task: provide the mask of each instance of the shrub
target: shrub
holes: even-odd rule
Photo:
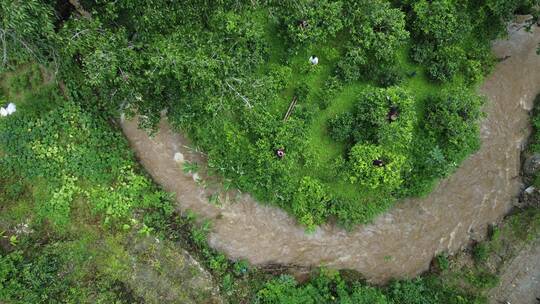
[[[408,37],[408,33],[405,29],[405,22],[404,15],[399,9],[391,8],[388,2],[377,0],[371,0],[367,1],[347,1],[347,17],[350,24],[349,31],[351,36],[351,40],[346,47],[346,53],[343,59],[338,64],[341,76],[348,81],[359,80],[366,76],[369,79],[374,69],[380,73],[386,70],[391,66],[395,65],[397,61],[398,50]]]
[[[283,303],[298,304],[315,304],[312,294],[316,291],[311,288],[297,288],[297,282],[291,276],[282,276],[278,279],[274,280],[264,285],[266,286],[257,293],[257,299],[256,303],[263,304],[279,304]]]
[[[336,141],[352,143],[354,142],[354,138],[353,133],[356,125],[355,121],[355,117],[351,112],[347,112],[340,115],[337,115],[328,121],[328,127],[330,135]]]
[[[437,267],[442,271],[448,270],[449,266],[449,261],[447,255],[443,254],[440,254],[436,256]]]
[[[295,1],[287,0],[289,1],[277,1],[279,14],[281,18],[281,23],[286,30],[286,35],[294,46],[298,46],[309,43],[320,43],[325,42],[330,38],[334,37],[343,27],[342,19],[342,1],[330,1],[326,0],[318,1],[309,0]],[[306,22],[304,27],[301,24],[302,20]]]
[[[444,284],[439,278],[429,277],[410,280],[392,281],[386,289],[371,287],[360,283],[350,284],[344,281],[338,273],[329,272],[322,269],[320,273],[309,281],[301,285],[288,275],[267,282],[257,294],[255,303],[262,304],[277,304],[315,303],[328,304],[332,303],[353,304],[385,304],[389,303],[410,304],[437,304],[441,303],[456,304],[475,304],[482,303],[479,298],[461,292],[450,286]]]
[[[478,288],[485,289],[490,289],[496,287],[499,282],[499,278],[498,276],[487,271],[480,271],[476,272],[470,271],[466,273],[466,278],[469,283]]]
[[[318,94],[317,98],[319,99],[318,104],[319,102],[319,108],[322,110],[326,109],[330,104],[332,99],[342,88],[342,82],[335,76],[330,76],[325,82],[323,88]]]
[[[392,301],[392,303],[409,304],[437,304],[441,303],[456,304],[474,304],[483,303],[480,298],[468,294],[452,286],[447,284],[438,277],[430,276],[409,280],[393,281],[388,288],[388,296]]]
[[[505,24],[511,14],[517,7],[519,1],[513,1],[503,0],[486,3],[474,2],[460,2],[445,0],[427,1],[410,1],[411,19],[411,33],[415,42],[413,46],[411,55],[414,60],[427,66],[427,76],[436,81],[451,81],[458,75],[463,75],[468,83],[473,84],[478,82],[483,76],[489,72],[494,62],[489,51],[490,45],[489,41],[506,30]]]
[[[440,94],[428,97],[425,103],[425,118],[423,122],[422,128],[427,131],[429,137],[435,139],[436,144],[440,147],[448,163],[453,163],[458,164],[467,156],[478,149],[480,145],[479,130],[479,121],[481,117],[481,107],[483,103],[483,99],[466,89],[462,88],[458,88],[445,91]]]
[[[414,39],[418,41],[418,45],[413,48],[413,58],[418,62],[426,63],[428,66],[428,76],[433,79],[441,81],[446,81],[452,79],[459,70],[464,58],[464,51],[458,44],[460,38],[463,33],[468,33],[469,29],[468,20],[460,17],[457,10],[456,5],[453,1],[445,0],[429,1],[423,0],[415,3],[412,8],[414,17],[412,25]]]
[[[58,189],[51,191],[52,195],[51,199],[43,203],[43,205],[38,207],[38,214],[41,218],[49,220],[56,228],[61,230],[66,227],[70,220],[70,212],[72,200],[73,200],[75,195],[79,194],[82,190],[75,184],[78,179],[71,177],[64,177],[62,180],[62,186]]]
[[[351,183],[357,183],[367,188],[375,189],[380,187],[385,188],[391,191],[399,187],[402,182],[401,175],[401,171],[406,158],[402,155],[393,153],[378,146],[358,144],[351,149],[350,156],[350,164],[351,172],[349,179]],[[374,160],[382,160],[384,164],[382,167],[374,165]]]
[[[69,302],[80,302],[79,298],[80,294],[76,293],[73,287],[76,283],[71,280],[69,272],[65,267],[63,258],[53,250],[46,250],[41,254],[34,257],[25,257],[22,252],[16,251],[4,256],[0,256],[0,299],[20,303],[48,303],[55,302],[61,299],[71,300]],[[66,271],[64,275],[60,275],[62,271]]]
[[[404,78],[403,72],[399,69],[394,66],[390,66],[392,67],[385,68],[380,71],[376,74],[377,76],[376,80],[377,84],[381,86],[386,88],[399,85],[403,82]]]
[[[412,142],[411,171],[406,173],[404,177],[406,181],[405,187],[401,189],[402,195],[423,195],[429,192],[435,184],[436,179],[444,177],[453,172],[464,159],[480,147],[479,123],[482,116],[481,107],[483,103],[483,99],[467,89],[462,87],[444,90],[440,93],[429,96],[424,100],[424,115]]]
[[[534,106],[533,110],[531,114],[532,115],[531,120],[532,126],[533,128],[531,136],[531,142],[529,145],[529,150],[532,152],[540,152],[540,94],[538,95],[537,95],[534,101]]]
[[[42,201],[36,204],[36,213],[53,224],[56,228],[60,229],[69,223],[70,211],[73,199],[78,196],[88,199],[91,210],[102,216],[106,223],[117,223],[127,220],[135,208],[162,208],[164,204],[164,193],[155,190],[147,178],[135,172],[125,140],[117,131],[112,131],[105,121],[84,111],[72,102],[66,102],[54,109],[45,112],[21,111],[8,119],[0,120],[0,145],[5,154],[0,161],[0,165],[19,174],[26,183],[42,182],[47,190]],[[85,185],[84,192],[80,185]]]
[[[307,230],[311,231],[315,229],[317,225],[324,223],[328,214],[328,205],[330,198],[326,189],[318,180],[307,176],[301,180],[300,185],[293,199],[292,206],[292,211],[298,217],[299,222],[307,226]]]
[[[412,140],[413,130],[416,125],[416,113],[414,101],[407,92],[400,88],[395,87],[384,89],[369,87],[358,96],[354,107],[351,112],[347,112],[330,119],[328,123],[330,136],[335,140],[342,141],[352,145],[358,142],[382,145],[392,151],[407,151]],[[392,108],[396,109],[399,115],[396,121],[389,122],[389,113]]]
[[[265,284],[264,288],[257,293],[256,303],[261,304],[280,304],[284,303],[291,304],[318,303],[367,304],[385,304],[390,303],[380,289],[359,284],[351,286],[344,281],[338,273],[321,269],[318,274],[305,284],[299,285],[291,276],[282,276],[277,279],[273,279]]]
[[[4,57],[0,66],[0,72],[5,70],[6,67],[11,66],[11,67],[34,60],[42,64],[46,64],[54,57],[53,43],[55,40],[54,23],[54,10],[52,6],[45,2],[37,0],[30,0],[22,2],[16,2],[9,0],[2,0],[0,3],[0,27],[2,38],[0,42]]]
[[[489,256],[489,248],[487,244],[482,242],[476,244],[473,249],[473,257],[475,261],[475,262],[480,263],[486,262]]]
[[[340,295],[341,297],[341,302],[339,303],[348,304],[389,304],[391,303],[388,299],[383,293],[382,290],[377,288],[368,286],[364,286],[357,284],[352,291],[352,294],[348,297],[344,295]]]

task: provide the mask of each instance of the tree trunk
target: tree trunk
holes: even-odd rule
[[[84,17],[89,19],[91,18],[91,14],[87,11],[84,8],[80,3],[79,0],[69,0],[69,3],[74,6],[77,12]]]

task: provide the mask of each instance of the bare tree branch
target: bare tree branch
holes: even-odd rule
[[[82,16],[86,18],[91,19],[91,14],[87,11],[84,8],[80,3],[79,0],[69,0],[69,3],[73,5],[78,13],[82,15]]]
[[[248,99],[244,96],[239,93],[235,88],[226,81],[225,82],[229,88],[233,90],[237,95],[238,96],[245,102],[248,107],[248,108],[252,108],[252,106]]]

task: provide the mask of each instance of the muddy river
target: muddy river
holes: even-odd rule
[[[369,281],[379,283],[393,277],[411,277],[427,270],[432,257],[442,251],[453,252],[463,247],[473,237],[480,238],[489,224],[496,222],[510,209],[512,198],[519,192],[522,185],[519,177],[520,151],[528,134],[528,114],[535,96],[540,90],[540,56],[536,55],[536,48],[540,40],[540,29],[534,28],[531,34],[510,26],[510,37],[494,43],[493,50],[497,57],[511,56],[499,63],[479,90],[490,99],[484,108],[487,115],[481,126],[482,148],[473,155],[450,177],[442,181],[427,198],[406,200],[397,204],[392,210],[376,219],[372,224],[359,226],[350,232],[332,225],[324,225],[311,234],[306,234],[294,219],[278,208],[257,203],[245,194],[220,192],[212,178],[206,179],[204,170],[194,175],[183,173],[182,162],[189,161],[204,162],[204,156],[189,147],[189,143],[183,136],[172,131],[165,117],[161,122],[158,134],[151,138],[137,128],[137,121],[123,121],[123,129],[141,163],[156,181],[168,191],[175,193],[182,210],[190,209],[215,223],[210,238],[211,246],[224,252],[231,258],[244,258],[255,264],[278,263],[306,266],[321,265],[359,270]]]

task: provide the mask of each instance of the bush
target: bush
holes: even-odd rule
[[[401,173],[405,160],[405,156],[386,151],[379,146],[358,144],[351,149],[350,156],[350,164],[351,172],[348,180],[353,184],[357,183],[361,185],[372,189],[383,188],[389,192],[397,188],[402,184]],[[374,160],[382,160],[384,164],[382,167],[374,165]]]
[[[355,128],[357,125],[355,122],[355,115],[349,112],[346,112],[340,115],[337,115],[328,121],[328,127],[330,135],[335,141],[344,142],[351,144],[355,142],[354,137]]]
[[[532,115],[531,120],[532,126],[533,128],[531,136],[531,141],[529,145],[529,150],[532,152],[540,152],[540,94],[538,95],[537,95],[534,101],[534,106],[533,110],[531,114]]]
[[[482,116],[481,107],[483,103],[483,99],[467,89],[462,87],[444,90],[441,93],[429,96],[424,101],[424,115],[412,142],[411,171],[404,175],[406,182],[405,186],[401,191],[403,196],[410,195],[423,195],[428,193],[435,184],[436,179],[444,177],[454,171],[464,159],[480,148],[479,125]]]
[[[300,285],[291,276],[284,276],[270,281],[257,293],[256,304],[307,303],[328,304],[332,303],[353,304],[387,304],[391,303],[408,304],[438,304],[442,303],[455,304],[475,304],[482,303],[479,298],[474,297],[459,291],[454,288],[444,284],[441,280],[431,277],[391,282],[388,287],[383,289],[369,286],[360,283],[350,284],[344,281],[339,274],[323,270],[319,274],[304,284]]]
[[[281,276],[281,277],[266,284],[264,288],[257,293],[257,299],[256,303],[263,304],[273,304],[288,303],[293,304],[310,303],[315,304],[311,294],[317,291],[306,288],[297,288],[297,282],[291,276]]]
[[[289,0],[287,1],[277,1],[279,14],[281,19],[281,24],[286,30],[286,34],[294,47],[298,47],[305,44],[312,43],[325,43],[329,38],[333,38],[343,27],[342,18],[342,1],[331,1],[325,0],[319,1],[307,0],[295,1]],[[302,25],[302,21],[306,22]]]
[[[498,276],[487,271],[483,271],[475,272],[471,271],[466,274],[466,278],[469,283],[478,288],[485,289],[490,289],[496,287],[499,282],[499,278]]]
[[[324,186],[316,179],[306,176],[301,180],[300,185],[292,201],[292,210],[298,219],[300,223],[306,225],[308,231],[312,231],[319,225],[325,222],[326,218],[328,215],[328,205],[330,198]]]
[[[45,244],[40,240],[32,240],[19,246],[20,250],[9,253],[4,255],[0,254],[0,301],[7,303],[116,303],[133,303],[125,290],[120,290],[113,278],[103,273],[96,273],[96,269],[86,263],[94,257],[86,248],[77,248],[74,244],[81,245],[78,241],[57,242]]]
[[[53,254],[47,254],[40,256],[33,260],[27,261],[21,252],[17,251],[4,256],[0,256],[0,299],[11,301],[19,301],[22,303],[47,303],[66,297],[68,289],[68,281],[58,276],[62,264],[57,255]]]
[[[349,32],[351,36],[351,40],[346,46],[346,53],[344,57],[338,64],[341,76],[348,81],[359,80],[363,78],[371,79],[375,68],[375,75],[383,73],[396,64],[399,49],[408,37],[408,33],[405,29],[405,22],[404,15],[399,9],[391,8],[388,2],[377,0],[370,0],[366,1],[347,1],[347,18],[350,25]]]
[[[377,77],[376,80],[377,84],[383,87],[388,88],[388,87],[400,85],[404,80],[404,76],[402,71],[394,66],[393,66],[383,69],[377,73]]]
[[[3,72],[7,68],[31,61],[36,61],[42,64],[47,64],[49,60],[53,60],[55,54],[53,45],[55,41],[54,30],[54,10],[52,6],[45,2],[37,0],[30,0],[22,2],[16,2],[9,0],[2,0],[0,3],[0,28],[2,31],[2,38],[0,42],[4,57],[0,66],[0,72]]]
[[[476,304],[483,303],[480,298],[467,294],[452,286],[445,284],[440,278],[432,276],[428,276],[411,280],[393,281],[388,288],[388,296],[392,301],[392,303],[409,304],[437,304],[441,303],[456,304]]]
[[[363,143],[370,143],[384,146],[391,151],[407,151],[412,138],[414,128],[416,124],[416,113],[414,101],[407,92],[400,88],[395,87],[384,89],[370,87],[365,90],[357,97],[357,101],[352,111],[344,113],[335,117],[328,122],[330,136],[335,140],[345,142],[351,146],[358,142]],[[399,116],[396,121],[389,122],[389,114],[392,108],[396,109]]]
[[[444,156],[450,164],[458,164],[467,156],[478,149],[480,145],[479,130],[479,121],[481,117],[481,107],[483,103],[483,99],[463,87],[442,92],[441,94],[428,97],[425,103],[425,118],[423,122],[422,128],[427,131],[429,137],[435,139],[436,144],[443,152]]]
[[[385,304],[390,303],[383,293],[380,289],[359,284],[351,285],[346,283],[338,273],[321,269],[318,275],[314,276],[310,281],[303,285],[299,285],[294,278],[287,276],[281,276],[280,278],[269,281],[265,285],[257,294],[256,304],[280,304],[284,303],[291,304],[301,304],[308,303],[317,304],[322,303],[363,304]]]
[[[416,62],[426,64],[428,77],[437,81],[451,81],[458,75],[463,74],[467,82],[471,84],[477,83],[483,76],[489,72],[493,64],[493,59],[489,51],[490,45],[489,41],[494,38],[500,33],[504,32],[506,27],[505,22],[517,7],[517,1],[500,0],[489,3],[471,2],[462,3],[454,1],[444,0],[429,1],[423,0],[409,3],[411,12],[411,33],[415,43],[412,48],[412,57]]]
[[[448,270],[449,266],[449,263],[448,256],[444,254],[440,254],[436,256],[437,267],[442,271]]]
[[[59,189],[51,190],[52,194],[51,199],[43,203],[43,205],[38,206],[38,216],[51,222],[57,229],[62,230],[67,227],[70,219],[71,204],[75,196],[76,195],[80,194],[81,190],[75,183],[78,179],[71,177],[64,177],[62,181],[62,185]]]
[[[489,248],[487,244],[483,242],[482,243],[478,243],[474,246],[473,251],[473,257],[475,261],[475,262],[480,263],[486,262],[489,256]]]

